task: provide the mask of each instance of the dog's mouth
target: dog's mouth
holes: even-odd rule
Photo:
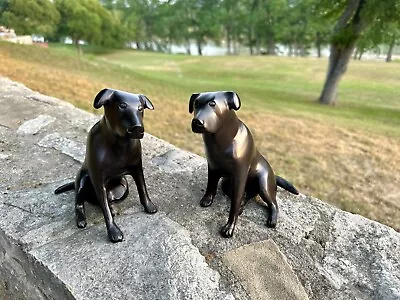
[[[197,119],[193,119],[191,124],[192,130],[195,133],[205,133],[206,131],[205,127],[204,126],[204,121],[199,120]]]
[[[142,139],[144,135],[144,128],[141,126],[134,126],[130,128],[126,131],[127,138],[128,137],[134,139]]]

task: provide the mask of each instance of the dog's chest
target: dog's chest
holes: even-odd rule
[[[251,135],[247,128],[243,125],[242,125],[233,139],[230,140],[229,143],[222,143],[213,136],[203,135],[203,137],[207,159],[210,166],[214,169],[222,171],[224,173],[234,173],[238,168],[247,167],[249,166],[255,155],[256,151],[254,143]]]
[[[208,163],[213,169],[217,169],[225,172],[229,172],[233,170],[235,165],[235,150],[233,146],[234,145],[230,145],[224,149],[222,149],[215,143],[205,143],[205,150]]]
[[[100,167],[101,172],[107,177],[120,175],[125,174],[133,168],[139,163],[141,158],[141,154],[140,145],[114,145],[105,149],[104,148],[104,152],[98,154],[97,158],[97,162]]]

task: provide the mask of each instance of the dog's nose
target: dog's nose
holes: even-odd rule
[[[193,126],[201,128],[204,127],[204,121],[202,121],[204,120],[194,119],[193,118],[192,123]]]
[[[203,120],[201,120],[194,118],[192,121],[192,130],[193,132],[197,132],[200,133],[204,131],[204,124],[205,124]]]
[[[144,133],[144,127],[139,125],[135,125],[127,129],[127,133],[131,136],[136,138],[140,138],[143,137]]]

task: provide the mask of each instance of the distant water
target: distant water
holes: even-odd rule
[[[202,47],[202,54],[205,56],[222,56],[227,55],[227,48],[223,42],[220,46],[213,43],[208,43]],[[378,53],[373,51],[369,51],[363,54],[362,59],[365,60],[386,60],[386,51],[382,50]],[[172,54],[186,54],[186,47],[179,45],[172,45],[170,50]],[[277,56],[288,56],[289,50],[288,48],[282,45],[277,45]],[[197,46],[195,43],[191,43],[190,46],[191,55],[195,56],[199,55],[198,52]],[[321,48],[321,53],[322,57],[329,57],[330,51],[329,46]],[[249,55],[249,48],[244,46],[239,46],[239,54],[244,55]],[[317,49],[312,48],[308,50],[309,52],[309,57],[317,57]],[[393,59],[399,59],[400,49],[396,48],[394,52]]]
[[[213,44],[209,43],[202,47],[202,55],[207,56],[222,56],[227,54],[227,48],[225,47],[217,46]],[[171,48],[171,53],[174,54],[186,54],[187,48],[181,45],[172,45]],[[198,52],[197,46],[194,42],[190,44],[190,49],[191,55],[199,55]]]

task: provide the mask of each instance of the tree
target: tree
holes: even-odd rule
[[[227,54],[238,54],[238,45],[242,40],[242,35],[246,34],[246,29],[248,29],[247,25],[248,20],[246,16],[250,12],[246,11],[246,5],[249,4],[242,0],[222,0],[219,14],[220,14],[219,20],[224,28],[227,45]]]
[[[169,6],[172,14],[171,15],[172,18],[169,18],[169,23],[170,31],[172,34],[172,40],[177,44],[186,46],[186,53],[191,56],[191,48],[190,50],[191,42],[190,40],[192,37],[191,27],[192,23],[192,15],[190,7],[186,1],[177,1]]]
[[[326,14],[326,10],[322,9],[320,5],[321,1],[317,0],[309,0],[303,2],[307,2],[307,6],[305,8],[305,16],[308,20],[309,27],[311,39],[312,40],[317,51],[317,57],[322,57],[321,50],[322,46],[329,44],[333,27],[330,18]]]
[[[393,21],[382,25],[380,29],[381,34],[380,37],[381,37],[380,42],[381,43],[388,45],[388,48],[386,57],[385,61],[387,62],[391,62],[394,48],[396,45],[400,44],[400,17],[399,19],[393,20]]]
[[[316,35],[315,29],[316,25],[312,23],[314,16],[313,7],[315,0],[290,0],[285,7],[282,7],[282,14],[286,16],[280,19],[279,26],[280,30],[276,31],[276,40],[287,46],[289,50],[288,52],[288,56],[296,55],[297,56],[306,56],[309,52],[309,48],[311,48],[313,41]]]
[[[108,11],[96,0],[55,0],[55,4],[61,15],[61,20],[58,32],[58,36],[70,37],[77,48],[78,53],[82,52],[79,42],[83,40],[93,44],[111,46],[118,45],[120,46],[124,39],[123,35],[120,30],[122,30],[118,19]]]
[[[254,47],[256,45],[256,41],[254,36],[256,20],[256,11],[258,4],[258,0],[243,0],[244,2],[245,9],[247,12],[247,16],[245,19],[245,24],[244,28],[245,34],[247,38],[247,44],[249,48],[250,54],[251,55],[255,54]]]
[[[329,62],[325,83],[321,94],[318,101],[322,104],[333,104],[337,103],[337,89],[339,81],[347,69],[348,64],[357,42],[364,30],[371,26],[375,26],[376,22],[386,23],[400,18],[400,4],[398,0],[373,1],[361,0],[337,0],[332,10],[340,15],[334,28],[331,42]],[[332,1],[326,1],[327,3]]]
[[[141,49],[143,45],[146,50],[153,50],[154,32],[153,27],[156,20],[156,11],[159,4],[159,0],[126,0],[124,8],[123,24],[131,29],[131,38],[136,41],[137,48]]]
[[[110,48],[122,48],[129,39],[128,29],[122,24],[120,11],[116,10],[107,10],[100,6],[97,6],[93,8],[100,18],[101,22],[101,39],[94,41],[102,46]]]
[[[6,11],[7,9],[9,4],[9,0],[0,0],[0,23],[1,21],[1,17],[5,10]]]
[[[389,46],[386,58],[386,62],[391,62],[392,60],[392,56],[394,47],[400,43],[400,31],[398,27],[396,31],[395,29],[394,31],[389,33],[388,36],[388,38]]]
[[[47,0],[14,0],[4,1],[0,1],[0,10],[1,20],[3,24],[15,30],[17,34],[22,35],[39,34],[45,36],[51,36],[55,31],[60,18],[59,13],[51,1]]]
[[[219,20],[219,16],[220,10],[219,1],[211,0],[178,0],[186,12],[185,19],[186,17],[185,23],[189,25],[188,29],[190,33],[190,38],[194,40],[196,43],[199,55],[202,55],[202,50],[203,46],[208,40],[212,40],[218,42],[220,41],[221,31],[221,24]]]

